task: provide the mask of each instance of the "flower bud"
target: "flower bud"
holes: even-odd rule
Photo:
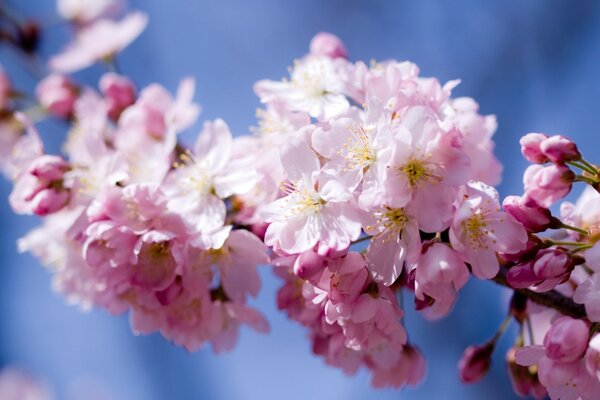
[[[571,317],[564,316],[554,321],[550,329],[545,336],[543,343],[547,357],[557,361],[566,363],[575,361],[582,357],[588,346],[589,327],[584,321],[571,318]]]
[[[509,284],[512,288],[519,289],[527,288],[531,286],[535,285],[542,281],[533,271],[531,262],[527,262],[529,263],[519,264],[514,266],[508,270],[507,275],[507,280]]]
[[[581,159],[581,155],[575,143],[566,137],[559,135],[555,135],[542,141],[540,148],[544,156],[546,156],[552,163],[564,163]]]
[[[313,37],[310,44],[310,54],[315,55],[321,55],[333,58],[347,58],[347,51],[342,41],[337,36],[327,32],[320,32]]]
[[[532,265],[533,272],[542,279],[552,278],[561,278],[565,276],[568,278],[574,266],[573,260],[570,254],[564,248],[550,248],[540,250],[537,255],[535,260]]]
[[[493,343],[490,342],[481,346],[468,346],[458,364],[461,380],[465,383],[473,383],[482,379],[490,368],[491,362],[491,357],[494,347]]]
[[[134,84],[127,78],[113,73],[106,73],[101,79],[99,84],[100,89],[104,96],[106,101],[108,114],[111,119],[117,120],[123,110],[135,102],[136,97]]]
[[[77,98],[77,89],[73,84],[66,76],[58,75],[50,75],[42,80],[37,86],[36,93],[38,100],[43,107],[56,116],[63,118],[68,118],[72,113],[74,104]]]
[[[570,192],[575,175],[567,166],[560,164],[555,164],[547,166],[532,165],[525,171],[524,178],[525,193],[524,200],[527,204],[536,203],[543,207],[549,207],[557,200],[564,197]]]
[[[56,212],[63,208],[68,202],[70,198],[70,192],[66,190],[57,190],[52,188],[48,188],[40,191],[35,195],[31,201],[32,211],[35,214],[39,216],[45,216]]]
[[[527,231],[533,233],[545,231],[549,226],[551,222],[551,213],[549,209],[544,207],[538,206],[535,202],[531,201],[527,204],[523,198],[518,196],[508,196],[503,202],[503,207],[506,212],[511,215],[524,226]]]
[[[33,161],[29,169],[29,173],[39,179],[44,180],[49,182],[63,179],[63,175],[69,168],[69,163],[59,156],[47,155],[42,155]]]
[[[510,254],[502,252],[498,255],[504,260],[510,262],[520,263],[524,263],[530,261],[535,258],[536,255],[542,244],[542,241],[536,236],[530,235],[526,244],[526,248],[518,253],[512,253]]]
[[[541,150],[540,146],[543,141],[549,137],[544,134],[538,133],[529,133],[524,136],[520,139],[521,151],[524,157],[530,162],[538,164],[542,164],[548,161],[547,157]]]
[[[314,250],[310,249],[300,254],[297,258],[294,264],[293,269],[295,275],[302,279],[306,279],[307,280],[313,277],[322,270],[326,266],[326,262],[323,257],[316,253]]]

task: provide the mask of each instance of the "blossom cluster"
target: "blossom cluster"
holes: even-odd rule
[[[195,81],[189,78],[182,81],[175,97],[159,84],[152,84],[138,91],[131,78],[110,71],[101,77],[98,89],[79,84],[59,71],[71,71],[111,57],[141,32],[140,12],[117,22],[105,18],[105,11],[116,9],[117,1],[107,1],[102,9],[95,10],[80,1],[61,1],[58,6],[62,14],[72,20],[76,30],[74,42],[49,62],[52,73],[38,83],[36,94],[38,105],[50,116],[67,121],[70,127],[62,155],[46,154],[40,135],[25,113],[12,112],[10,117],[17,133],[5,169],[15,183],[9,202],[16,213],[43,217],[42,225],[19,241],[19,250],[31,252],[53,271],[53,287],[82,308],[101,307],[114,314],[130,311],[133,331],[137,333],[160,332],[167,338],[191,351],[210,341],[216,351],[231,349],[235,342],[240,324],[246,324],[261,332],[268,331],[268,324],[260,312],[249,306],[248,299],[258,294],[260,283],[257,267],[270,261],[265,246],[252,232],[234,226],[231,196],[250,191],[258,175],[223,120],[207,121],[193,146],[185,146],[177,135],[194,124],[201,109],[193,101]],[[98,46],[98,39],[106,40],[106,46]],[[13,102],[9,94],[5,102]]]
[[[19,250],[31,252],[52,271],[54,289],[85,310],[96,306],[114,314],[129,312],[134,333],[157,332],[191,352],[210,342],[216,352],[233,348],[241,324],[262,332],[268,331],[268,321],[249,302],[260,292],[259,266],[270,264],[283,283],[277,294],[277,307],[308,330],[313,352],[349,375],[364,367],[370,371],[374,387],[400,387],[417,384],[425,378],[425,359],[403,324],[408,301],[429,320],[447,316],[471,275],[511,288],[513,295],[505,322],[487,343],[468,347],[459,363],[460,378],[467,383],[479,381],[488,369],[497,343],[512,319],[519,324],[519,335],[505,359],[516,394],[538,398],[595,400],[600,390],[600,169],[583,158],[575,143],[562,135],[528,134],[521,139],[522,154],[533,164],[524,172],[524,194],[501,199],[495,188],[503,168],[494,155],[495,116],[481,114],[475,99],[451,96],[459,82],[420,76],[419,68],[409,61],[353,62],[339,37],[321,32],[311,40],[309,53],[294,62],[288,79],[259,81],[253,86],[262,104],[252,135],[234,137],[224,120],[206,121],[194,144],[185,144],[180,134],[195,125],[200,112],[193,78],[183,79],[175,95],[157,83],[138,89],[132,78],[118,72],[117,55],[143,32],[148,18],[141,12],[128,12],[120,0],[58,0],[58,12],[75,32],[71,43],[47,62],[49,71],[38,84],[32,100],[16,89],[6,73],[0,69],[0,168],[15,183],[8,202],[16,213],[41,217],[41,225],[19,241]],[[35,124],[38,118],[62,119],[69,127],[62,154],[47,154]],[[13,45],[30,54],[43,30],[17,24]],[[99,62],[109,70],[90,86],[67,75]],[[587,186],[577,203],[562,202],[558,216],[549,209],[569,193],[577,181]]]

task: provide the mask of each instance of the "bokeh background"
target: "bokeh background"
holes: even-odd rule
[[[487,1],[313,0],[293,1],[271,0],[133,0],[130,5],[150,14],[150,27],[119,59],[121,68],[142,86],[157,81],[174,91],[180,78],[191,75],[198,79],[196,100],[203,105],[202,119],[224,117],[237,135],[246,134],[259,104],[251,89],[257,79],[283,77],[292,60],[306,53],[311,36],[322,29],[337,34],[346,42],[352,60],[393,59],[416,61],[425,76],[437,76],[443,81],[460,77],[462,81],[454,95],[474,97],[480,104],[482,113],[498,115],[497,154],[505,166],[500,194],[522,193],[521,175],[526,165],[519,152],[518,137],[529,131],[566,134],[577,140],[584,152],[593,158],[600,134],[600,3],[594,0],[507,0]],[[461,295],[453,313],[444,321],[429,323],[410,310],[406,321],[412,340],[422,348],[429,362],[426,382],[420,387],[403,391],[371,389],[365,371],[349,378],[311,354],[305,331],[276,310],[274,299],[279,282],[267,267],[262,270],[264,289],[256,302],[273,325],[271,334],[262,336],[245,329],[234,352],[216,357],[208,348],[191,355],[156,335],[135,338],[130,332],[127,316],[111,317],[101,310],[83,314],[50,290],[50,275],[29,255],[17,254],[15,241],[36,224],[36,219],[13,216],[6,201],[11,185],[0,182],[0,365],[17,365],[47,380],[59,399],[78,400],[255,399],[514,399],[505,371],[504,354],[514,338],[514,327],[502,340],[491,372],[480,384],[466,386],[459,383],[456,364],[466,345],[483,342],[493,334],[506,313],[507,294],[489,282],[471,281]],[[65,43],[67,30],[56,24],[53,0],[4,0],[21,14],[36,16],[52,25],[43,43],[46,54]],[[32,89],[34,82],[11,51],[0,47],[0,61],[20,88]],[[60,122],[42,123],[43,136],[56,150],[66,127]],[[94,67],[77,75],[80,80],[95,86],[102,69]]]

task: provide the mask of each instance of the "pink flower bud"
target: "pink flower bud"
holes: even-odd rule
[[[575,143],[566,137],[559,135],[555,135],[542,141],[540,148],[544,156],[546,156],[552,163],[565,163],[565,162],[578,160],[582,157]]]
[[[136,93],[134,84],[126,77],[111,73],[106,73],[101,79],[99,84],[100,89],[104,96],[107,104],[107,111],[110,118],[116,121],[123,110],[134,103],[136,98]]]
[[[59,156],[47,155],[42,155],[33,161],[29,169],[29,173],[39,179],[44,180],[49,182],[63,179],[63,175],[69,168],[69,163]]]
[[[494,347],[493,343],[488,343],[481,346],[468,346],[458,364],[461,380],[465,383],[473,383],[482,379],[488,371],[491,364],[491,357]]]
[[[308,280],[313,277],[318,273],[321,272],[326,265],[324,258],[311,249],[304,252],[299,255],[296,260],[293,267],[294,274],[300,278]]]
[[[566,363],[575,361],[582,357],[588,346],[589,328],[584,321],[565,316],[554,321],[550,329],[547,333],[544,339],[544,346],[547,358]]]
[[[542,142],[548,138],[545,134],[537,133],[529,133],[524,136],[520,139],[521,151],[524,157],[530,162],[538,164],[542,164],[548,161],[547,157],[542,151],[540,147]]]
[[[542,279],[568,277],[574,266],[573,259],[569,253],[565,249],[559,248],[552,248],[548,249],[543,249],[539,251],[535,260],[532,265],[533,272]]]
[[[539,206],[533,202],[526,203],[522,197],[516,196],[508,196],[503,203],[503,207],[507,213],[511,215],[524,226],[527,231],[532,233],[545,231],[549,226],[551,222],[551,213],[549,209]]]
[[[32,212],[39,216],[45,216],[56,212],[63,208],[68,202],[70,198],[70,192],[66,190],[58,190],[49,188],[40,191],[35,195],[31,201]]]
[[[71,81],[66,76],[60,75],[50,75],[41,81],[37,86],[36,93],[38,100],[43,107],[56,116],[63,118],[68,118],[73,111],[73,107],[77,97],[78,91]]]
[[[11,84],[8,76],[2,68],[0,68],[0,111],[6,108],[10,101],[11,88]]]
[[[535,274],[532,268],[532,263],[530,262],[528,263],[520,264],[516,265],[508,270],[507,275],[507,280],[510,286],[516,289],[520,289],[527,288],[536,284],[543,280]]]
[[[524,182],[525,190],[524,201],[528,204],[533,202],[543,207],[548,207],[559,199],[565,197],[570,191],[576,175],[567,166],[560,164],[554,164],[546,166],[534,165],[527,168],[524,175]]]
[[[509,253],[499,253],[500,256],[505,260],[510,262],[521,263],[527,262],[533,259],[536,255],[539,249],[542,242],[537,236],[529,236],[528,241],[525,249],[517,253],[507,254]]]
[[[337,36],[327,32],[320,32],[313,37],[310,44],[310,53],[314,55],[320,55],[327,56],[331,58],[347,58],[347,51],[345,46],[341,40]]]
[[[596,334],[589,342],[589,346],[587,350],[584,358],[586,367],[591,376],[597,377],[596,379],[600,380],[600,334]]]

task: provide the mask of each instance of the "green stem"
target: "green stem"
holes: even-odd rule
[[[570,230],[575,231],[582,234],[583,235],[587,236],[588,235],[588,231],[584,229],[569,225],[561,222],[561,223],[560,227],[566,229]]]
[[[585,171],[594,175],[597,175],[597,171],[594,167],[591,168],[587,165],[591,165],[589,163],[585,164],[580,163],[576,161],[571,161],[566,163],[568,164],[575,167]]]

